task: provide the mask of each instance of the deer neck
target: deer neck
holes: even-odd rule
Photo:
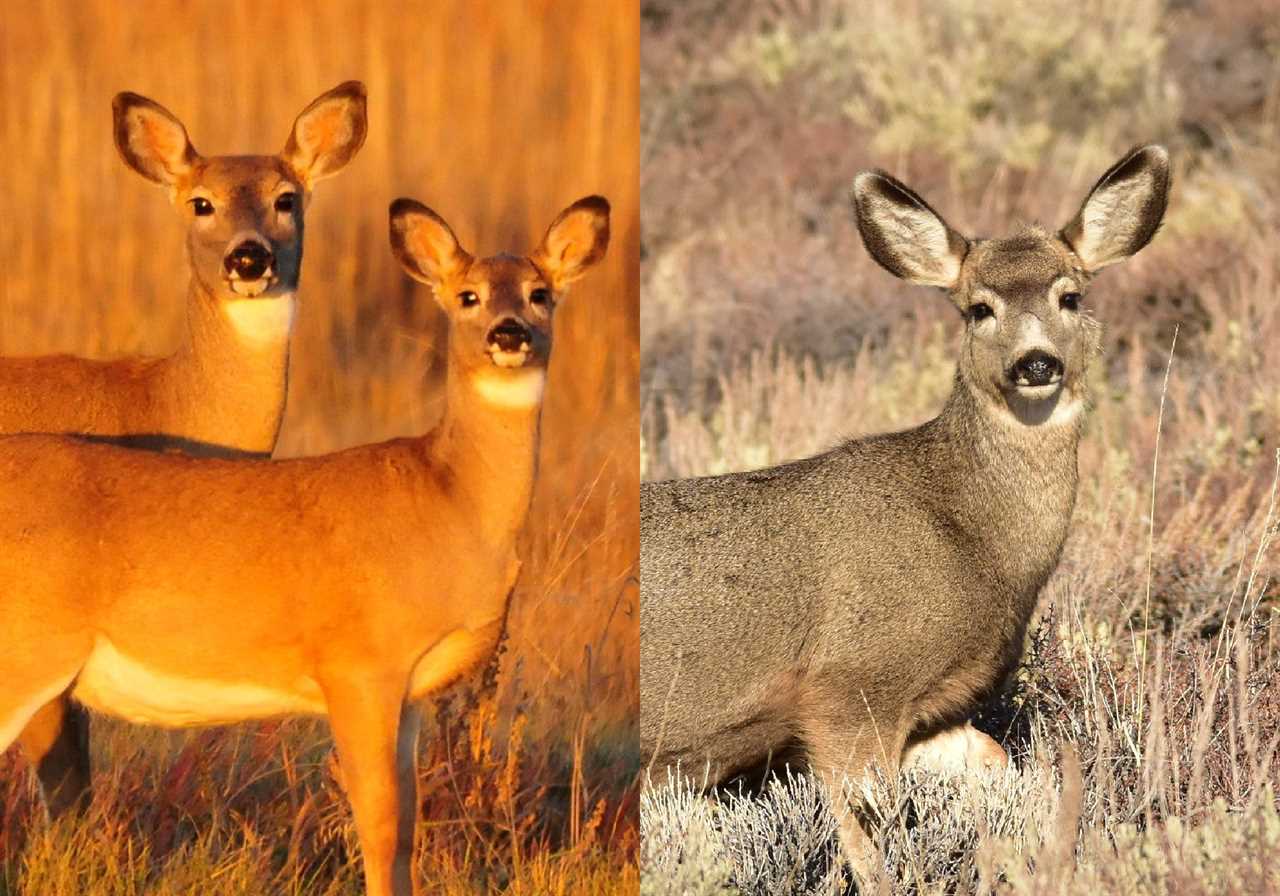
[[[941,492],[959,526],[988,548],[986,553],[1005,581],[1022,590],[1041,587],[1057,563],[1073,512],[1078,478],[1077,451],[1088,400],[1082,386],[1069,393],[1064,390],[1054,406],[1003,405],[958,374],[953,392],[940,416],[934,422],[938,438],[933,443],[942,456],[930,459],[942,473]]]
[[[296,303],[295,295],[220,302],[193,280],[190,289],[186,332],[181,347],[169,360],[168,373],[188,430],[183,436],[248,452],[269,454],[273,450],[282,421],[286,399],[290,340]]]
[[[486,542],[496,547],[511,544],[524,523],[529,508],[536,475],[542,392],[546,373],[545,368],[511,371],[495,368],[467,369],[451,360],[446,376],[446,407],[433,444],[433,461],[449,470],[456,493],[476,515],[476,530]]]

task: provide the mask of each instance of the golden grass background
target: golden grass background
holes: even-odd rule
[[[633,740],[638,642],[634,573],[638,546],[638,8],[636,3],[292,3],[276,0],[119,4],[52,0],[0,11],[0,153],[6,173],[0,195],[0,256],[5,259],[0,299],[0,354],[74,353],[100,357],[170,351],[180,332],[188,274],[182,223],[164,195],[120,163],[110,137],[110,98],[125,88],[153,98],[178,115],[203,155],[278,152],[298,112],[315,96],[347,78],[362,79],[369,91],[368,142],[346,171],[318,185],[310,208],[286,417],[277,456],[312,454],[427,429],[439,413],[443,323],[428,291],[402,274],[387,248],[387,205],[397,195],[418,198],[446,217],[468,249],[483,254],[531,249],[557,212],[579,196],[601,192],[613,203],[612,242],[605,264],[582,281],[559,311],[543,431],[541,470],[496,705],[469,703],[472,719],[489,711],[495,756],[468,748],[478,771],[516,751],[528,792],[561,788],[571,809],[555,814],[535,800],[522,808],[535,820],[523,834],[514,820],[502,853],[460,860],[453,886],[474,886],[485,863],[509,866],[512,889],[527,885],[528,865],[513,860],[524,844],[584,843],[583,820],[603,798],[612,838],[602,838],[606,876],[625,878],[633,844]],[[302,752],[322,750],[322,727],[289,722],[263,744],[259,728],[174,737],[99,722],[98,777],[120,756],[150,764],[133,785],[112,776],[114,806],[146,794],[187,749],[218,757],[220,738],[249,739],[263,752],[261,774],[279,779]],[[19,875],[19,822],[26,823],[31,798],[21,760],[12,751],[0,764],[0,847],[9,846],[0,892],[37,892],[75,864],[55,838],[80,836],[62,828],[26,849],[29,867],[43,848],[52,864]],[[116,846],[150,850],[145,892],[166,892],[172,870],[148,825],[139,825]],[[295,882],[272,860],[245,864],[247,893],[273,873]],[[297,837],[306,826],[295,817],[284,832],[263,821],[257,837]],[[351,885],[329,856],[324,886]],[[210,840],[206,859],[231,847]],[[567,780],[536,781],[538,770]],[[88,845],[83,867],[100,859]],[[233,787],[234,763],[220,786]]]

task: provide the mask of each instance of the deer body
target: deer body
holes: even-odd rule
[[[93,708],[137,722],[173,726],[226,723],[248,718],[323,711],[322,681],[371,655],[400,671],[411,694],[415,667],[433,668],[440,647],[478,659],[494,644],[518,566],[514,540],[529,500],[537,407],[467,443],[469,450],[487,450],[496,466],[511,468],[504,483],[468,481],[474,463],[456,464],[452,446],[426,437],[359,447],[327,457],[284,461],[204,461],[144,454],[48,437],[22,437],[4,445],[0,475],[5,569],[50,565],[47,558],[67,558],[6,601],[9,619],[15,611],[21,627],[46,627],[49,614],[59,621],[56,630],[16,642],[42,654],[56,638],[78,673],[72,696]],[[66,482],[65,498],[33,512],[25,481]],[[297,526],[320,537],[310,549],[290,552],[288,533]],[[447,671],[460,675],[471,663],[460,661]],[[438,675],[418,687],[445,684]]]
[[[292,318],[296,301],[292,294],[270,299],[243,299],[253,308],[220,307],[194,284],[188,304],[188,331],[182,347],[166,357],[95,360],[66,355],[0,358],[0,433],[78,433],[105,437],[136,447],[181,450],[188,454],[268,456],[274,447],[284,414]],[[261,325],[251,330],[244,318],[259,317]]]
[[[1058,563],[1076,499],[1077,449],[1088,401],[1085,371],[1098,350],[1099,325],[1078,304],[1095,271],[1134,254],[1151,239],[1163,215],[1168,187],[1168,157],[1160,147],[1144,147],[1125,156],[1095,185],[1074,220],[1055,234],[1031,226],[1003,239],[969,240],[952,230],[921,198],[885,173],[863,173],[854,181],[855,210],[865,245],[879,264],[904,280],[944,288],[967,321],[953,392],[938,417],[912,430],[851,441],[819,456],[761,471],[641,486],[641,743],[655,766],[681,766],[685,774],[712,784],[796,745],[833,787],[845,857],[865,872],[868,843],[856,819],[857,788],[874,762],[891,771],[918,762],[964,767],[1003,765],[1001,747],[968,725],[970,716],[1016,666],[1038,594]]]
[[[759,472],[646,484],[642,491],[642,580],[646,592],[671,597],[643,603],[642,646],[651,631],[660,645],[678,645],[678,655],[642,655],[642,694],[659,697],[641,713],[644,743],[658,747],[658,764],[680,764],[696,777],[710,758],[713,781],[782,749],[797,737],[818,747],[831,737],[810,720],[866,717],[866,705],[889,712],[892,722],[881,722],[886,753],[901,753],[908,734],[962,724],[1016,663],[1036,596],[1058,561],[1075,498],[1077,423],[1055,430],[1048,445],[976,410],[963,382],[940,416],[914,430],[847,443],[823,455]],[[663,685],[673,677],[700,692],[697,700],[661,701]],[[679,562],[692,553],[699,561],[692,568]],[[1005,470],[1009,475],[995,479],[982,471]],[[893,633],[869,642],[867,632]]]
[[[44,703],[65,692],[92,707],[142,723],[183,727],[294,713],[324,713],[330,720],[357,824],[370,896],[408,896],[416,801],[417,698],[443,687],[489,656],[499,639],[520,565],[515,549],[534,487],[543,378],[550,355],[552,310],[568,285],[603,256],[608,238],[608,204],[591,196],[563,212],[532,256],[470,257],[435,213],[408,199],[392,205],[392,246],[406,270],[431,285],[450,321],[445,414],[429,435],[358,447],[327,456],[286,460],[201,458],[138,451],[66,436],[23,435],[0,438],[0,634],[0,746],[3,750]]]
[[[200,157],[177,118],[154,102],[136,94],[120,93],[113,102],[115,144],[127,166],[165,189],[188,223],[187,250],[190,271],[185,338],[177,351],[167,357],[94,360],[68,356],[0,358],[0,433],[75,433],[137,448],[216,456],[270,456],[278,436],[286,402],[289,347],[301,267],[305,207],[315,182],[342,169],[362,146],[367,128],[364,85],[349,81],[318,97],[298,116],[281,155]],[[31,718],[20,739],[37,772],[48,809],[53,816],[86,801],[89,793],[88,719],[67,701],[65,690],[54,694]]]

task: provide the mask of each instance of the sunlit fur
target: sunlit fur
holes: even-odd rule
[[[173,267],[190,266],[183,339],[171,355],[156,358],[128,357],[107,361],[60,356],[0,359],[0,434],[28,432],[77,433],[126,444],[130,447],[223,456],[268,456],[274,448],[286,401],[289,348],[301,265],[304,213],[308,190],[318,178],[339,171],[362,146],[366,125],[364,87],[349,81],[318,97],[297,117],[282,155],[201,157],[178,118],[155,102],[133,93],[119,93],[112,103],[115,144],[125,164],[166,190],[187,230],[187,258],[173,257]],[[47,803],[53,812],[84,802],[87,796],[87,716],[69,706],[64,687],[31,714],[31,726],[21,733],[22,746],[38,772]],[[248,239],[272,251],[254,298],[240,298],[245,283],[231,280],[225,263],[229,252]],[[150,682],[155,691],[165,690],[165,673],[105,660],[101,651],[96,662],[122,671],[123,680]],[[317,131],[310,123],[337,117],[348,126]],[[276,207],[286,193],[296,197],[291,210]],[[212,214],[196,214],[195,199],[210,206]],[[192,692],[211,696],[216,691],[194,685]]]
[[[596,196],[570,206],[528,258],[506,255],[473,260],[455,276],[483,299],[466,306],[440,298],[450,315],[444,413],[432,432],[320,456],[282,460],[197,458],[146,452],[66,436],[23,435],[0,438],[0,613],[5,622],[0,660],[0,732],[10,739],[29,716],[75,681],[73,695],[95,709],[145,723],[180,727],[291,713],[323,713],[329,718],[360,838],[367,888],[370,896],[409,896],[416,781],[416,710],[412,702],[463,676],[494,652],[522,564],[516,550],[535,484],[541,401],[495,402],[476,387],[475,376],[508,377],[511,390],[540,391],[551,346],[550,309],[530,300],[530,283],[548,285],[561,300],[567,284],[603,256],[608,237],[608,203]],[[514,316],[546,321],[530,339],[535,356],[527,368],[499,368],[487,351],[495,325]],[[415,272],[431,269],[412,240],[395,244]]]

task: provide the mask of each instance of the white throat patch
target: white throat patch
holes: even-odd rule
[[[477,372],[472,376],[471,381],[477,393],[488,403],[502,407],[513,408],[528,408],[536,406],[541,402],[545,383],[546,371],[542,368],[532,368],[525,370],[498,370]]]
[[[228,300],[223,303],[226,314],[240,337],[249,343],[262,344],[287,340],[291,332],[296,306],[295,294],[289,293],[278,297]]]

